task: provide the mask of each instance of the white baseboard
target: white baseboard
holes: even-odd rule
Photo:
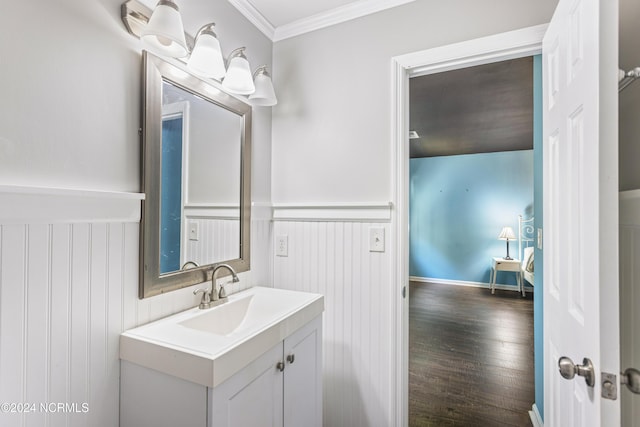
[[[414,276],[410,276],[409,280],[411,281],[427,283],[440,284],[446,285],[461,286],[474,287],[485,288],[489,288],[490,284],[485,282],[481,282],[465,281],[435,278],[427,278]],[[514,285],[496,284],[495,288],[499,290],[505,290],[518,291],[518,287]],[[533,287],[526,285],[525,288],[525,292],[533,292]]]
[[[532,405],[532,409],[533,410],[529,411],[529,414],[533,427],[543,427],[544,425],[542,418],[539,412],[536,404],[535,403]]]

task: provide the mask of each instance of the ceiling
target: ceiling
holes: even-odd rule
[[[229,0],[243,15],[274,42],[340,23],[404,4],[409,3],[416,0],[266,0]]]
[[[410,140],[410,158],[533,149],[533,57],[526,57],[517,59],[422,76],[410,79],[410,129],[417,132],[421,138]]]

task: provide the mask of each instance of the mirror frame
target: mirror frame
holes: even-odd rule
[[[143,51],[143,98],[142,151],[143,157],[142,190],[145,194],[145,199],[142,204],[142,216],[140,230],[140,251],[139,298],[142,299],[201,283],[211,278],[209,273],[216,264],[225,263],[233,267],[237,273],[250,270],[251,160],[251,128],[252,106],[245,101],[225,93],[217,83],[200,79],[192,75],[176,63],[171,63],[148,52]],[[160,275],[160,232],[161,168],[162,136],[162,85],[165,80],[199,97],[239,115],[242,120],[241,144],[240,221],[240,257],[236,259],[219,261],[215,263]]]

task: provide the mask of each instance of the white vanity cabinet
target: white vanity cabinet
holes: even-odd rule
[[[299,426],[312,427],[322,427],[322,396],[321,367],[322,349],[321,316],[316,319],[304,326],[268,351],[259,358],[217,387],[209,390],[208,406],[211,417],[208,423],[209,427],[235,427],[239,426],[274,427],[278,426],[293,427]]]
[[[148,426],[249,427],[294,427],[301,426],[322,427],[322,319],[321,314],[298,329],[220,384],[212,388],[154,370],[123,360],[121,370],[121,427],[131,426],[140,427]]]

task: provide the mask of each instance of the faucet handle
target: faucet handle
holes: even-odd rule
[[[231,283],[233,283],[233,281],[229,281],[220,285],[219,295],[218,295],[220,299],[226,298],[227,296],[226,289],[225,291],[225,286]]]
[[[193,291],[193,294],[196,295],[201,292],[203,293],[202,298],[198,308],[202,309],[209,308],[211,302],[210,295],[210,294],[207,289],[200,288]]]

